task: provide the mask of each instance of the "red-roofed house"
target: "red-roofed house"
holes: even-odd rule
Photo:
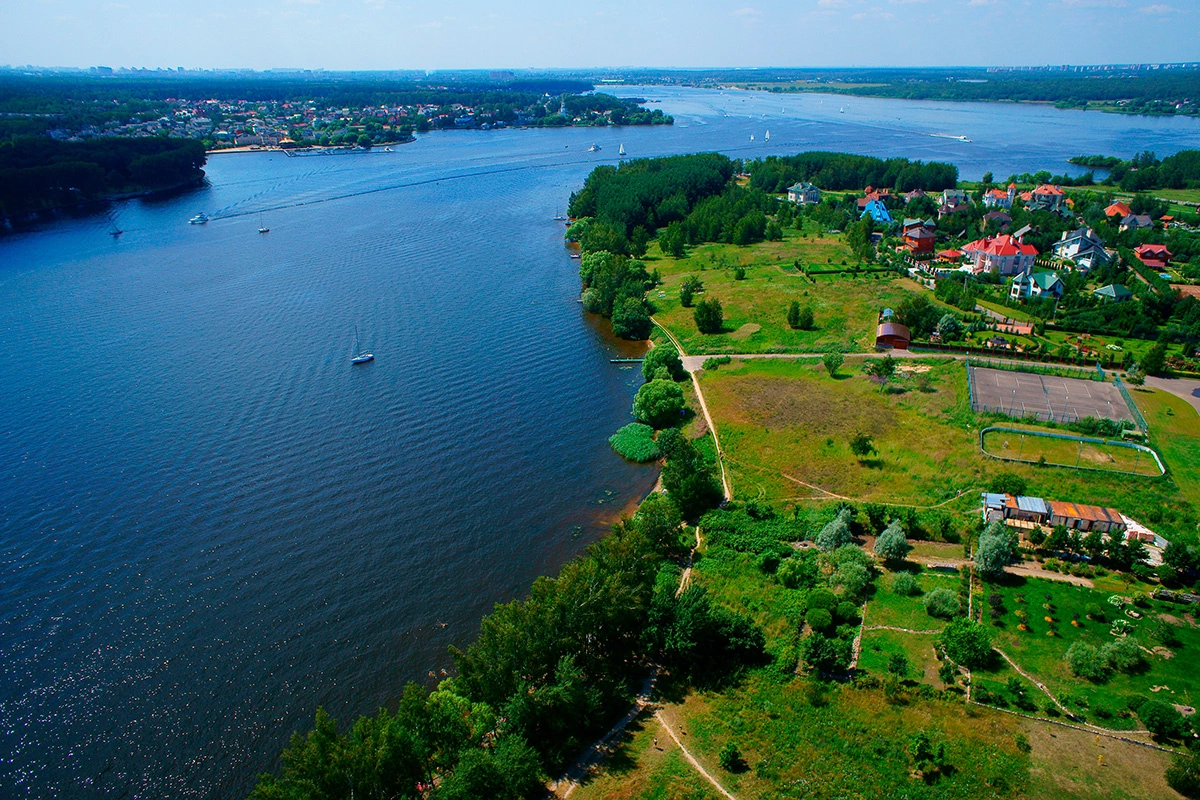
[[[1135,253],[1145,266],[1155,270],[1162,271],[1166,269],[1173,255],[1163,244],[1143,244],[1135,248]]]
[[[990,208],[994,208],[1011,209],[1016,193],[1016,185],[1011,183],[1007,190],[997,188],[990,190],[983,195],[983,206]]]
[[[1130,215],[1132,212],[1128,204],[1118,201],[1113,203],[1105,209],[1106,216],[1110,218],[1114,217],[1120,219]]]
[[[964,252],[972,259],[973,265],[972,271],[977,274],[987,271],[1006,276],[1033,269],[1038,252],[1035,247],[1023,243],[1012,235],[1001,235],[974,241],[963,248]]]
[[[1061,212],[1066,206],[1066,196],[1061,188],[1047,184],[1043,184],[1032,191],[1029,202],[1029,210],[1043,210],[1055,212]]]

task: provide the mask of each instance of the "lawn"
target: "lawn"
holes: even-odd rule
[[[1107,601],[1115,592],[1044,580],[1014,578],[998,585],[989,585],[986,592],[999,596],[1003,602],[999,625],[994,622],[995,644],[1024,670],[1044,683],[1064,704],[1093,723],[1112,728],[1134,729],[1139,726],[1126,709],[1126,699],[1135,694],[1188,706],[1200,700],[1200,676],[1193,667],[1200,650],[1200,627],[1178,606],[1151,600],[1132,609],[1143,618],[1134,621]],[[1145,670],[1133,674],[1115,673],[1106,681],[1098,684],[1072,675],[1065,660],[1067,649],[1078,640],[1098,647],[1114,639],[1110,632],[1110,622],[1116,619],[1127,619],[1140,644],[1149,651]],[[1095,606],[1105,613],[1106,622],[1087,619],[1088,609]],[[1145,595],[1147,587],[1136,583],[1122,594],[1134,597]],[[1018,609],[1026,612],[1027,630],[1019,630]],[[976,673],[982,682],[997,678],[986,671]],[[1034,697],[1039,707],[1044,709],[1048,699],[1039,694]],[[985,620],[992,622],[990,608],[985,614]],[[1169,630],[1173,635],[1165,636],[1161,630]],[[1055,628],[1058,635],[1048,635]]]
[[[792,264],[797,257],[814,269],[853,265],[857,261],[839,237],[789,231],[784,240],[743,247],[725,244],[706,244],[691,248],[686,259],[657,256],[654,247],[646,260],[648,269],[658,269],[664,284],[649,297],[658,310],[654,318],[677,336],[688,354],[754,353],[767,352],[821,353],[836,348],[848,353],[872,350],[879,311],[886,307],[894,307],[907,295],[921,290],[916,283],[891,273],[836,274],[805,277]],[[679,301],[679,287],[688,276],[702,280],[705,290],[694,299],[717,298],[722,302],[725,324],[721,334],[702,334],[696,329],[692,308],[684,308]],[[812,330],[794,330],[787,325],[787,312],[792,301],[812,308],[815,323]],[[735,280],[735,267],[745,269],[744,280]]]
[[[1001,458],[1021,460],[1034,463],[1042,459],[1052,465],[1109,472],[1127,473],[1145,476],[1158,476],[1162,472],[1151,456],[1136,449],[1114,444],[1104,444],[1092,442],[1082,442],[1036,435],[1025,435],[1002,429],[987,431],[983,437],[983,447],[988,454]]]
[[[921,631],[939,630],[945,626],[946,621],[928,615],[922,604],[923,595],[936,588],[946,588],[956,592],[960,583],[957,575],[926,572],[915,576],[922,591],[921,595],[905,596],[892,591],[892,583],[896,573],[887,573],[878,581],[877,590],[868,603],[866,614],[866,626],[887,626]],[[881,675],[882,671],[870,670]]]
[[[974,523],[979,494],[997,472],[1011,472],[1026,478],[1029,493],[1052,499],[1116,507],[1169,538],[1196,541],[1194,507],[1200,507],[1200,419],[1186,402],[1160,391],[1137,391],[1135,397],[1151,425],[1150,445],[1162,455],[1169,474],[1155,478],[1004,462],[986,457],[978,447],[978,429],[990,423],[970,412],[964,367],[957,361],[904,362],[907,369],[923,369],[930,382],[924,392],[917,384],[919,372],[904,373],[886,393],[862,374],[861,362],[850,358],[834,379],[815,360],[763,359],[741,360],[701,373],[701,385],[722,442],[736,500],[762,499],[784,505],[805,504],[847,497],[853,501],[932,506],[959,519],[960,527]],[[877,452],[860,461],[849,449],[849,439],[859,433],[870,435]]]

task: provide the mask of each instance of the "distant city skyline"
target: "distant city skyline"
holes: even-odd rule
[[[1200,60],[1200,0],[919,0],[749,0],[640,3],[620,0],[586,6],[531,0],[501,6],[481,0],[440,3],[387,0],[253,0],[236,8],[165,0],[123,0],[99,3],[86,0],[36,0],[0,7],[0,61],[12,66],[70,67],[312,69],[330,70],[584,68],[629,67],[984,66],[1114,63],[1158,63]]]

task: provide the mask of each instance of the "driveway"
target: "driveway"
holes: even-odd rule
[[[1157,377],[1146,377],[1145,385],[1168,392],[1185,400],[1200,414],[1200,380],[1196,379]]]

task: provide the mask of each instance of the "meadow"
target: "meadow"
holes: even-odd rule
[[[834,348],[846,352],[861,352],[872,349],[879,312],[886,307],[895,307],[904,297],[923,290],[914,282],[890,272],[861,272],[805,276],[793,264],[798,258],[811,269],[852,269],[858,262],[839,236],[789,230],[781,242],[764,242],[749,248],[720,243],[690,247],[686,259],[663,258],[654,245],[645,260],[649,270],[657,269],[664,283],[648,297],[657,309],[655,319],[678,337],[688,354],[762,353],[781,352],[822,353]],[[682,306],[679,296],[680,285],[688,278],[699,279],[705,287],[694,299],[719,298],[726,318],[720,334],[700,334],[693,319],[693,309]],[[811,330],[794,330],[787,324],[787,312],[792,301],[813,309],[814,324]],[[736,279],[736,268],[744,269],[744,279]]]
[[[1157,390],[1139,389],[1134,396],[1150,424],[1149,445],[1160,453],[1169,470],[1164,477],[1145,477],[998,461],[981,453],[978,443],[979,429],[993,423],[971,412],[963,364],[953,360],[903,361],[898,378],[882,392],[878,384],[862,374],[862,362],[851,357],[834,378],[814,359],[742,359],[701,374],[701,385],[723,446],[736,500],[764,500],[792,506],[846,499],[938,510],[972,526],[978,513],[979,494],[998,473],[1015,473],[1026,480],[1029,493],[1053,499],[1116,507],[1170,539],[1197,540],[1193,512],[1200,504],[1200,416],[1182,399]],[[850,451],[850,439],[860,433],[870,436],[876,452],[861,459]]]

